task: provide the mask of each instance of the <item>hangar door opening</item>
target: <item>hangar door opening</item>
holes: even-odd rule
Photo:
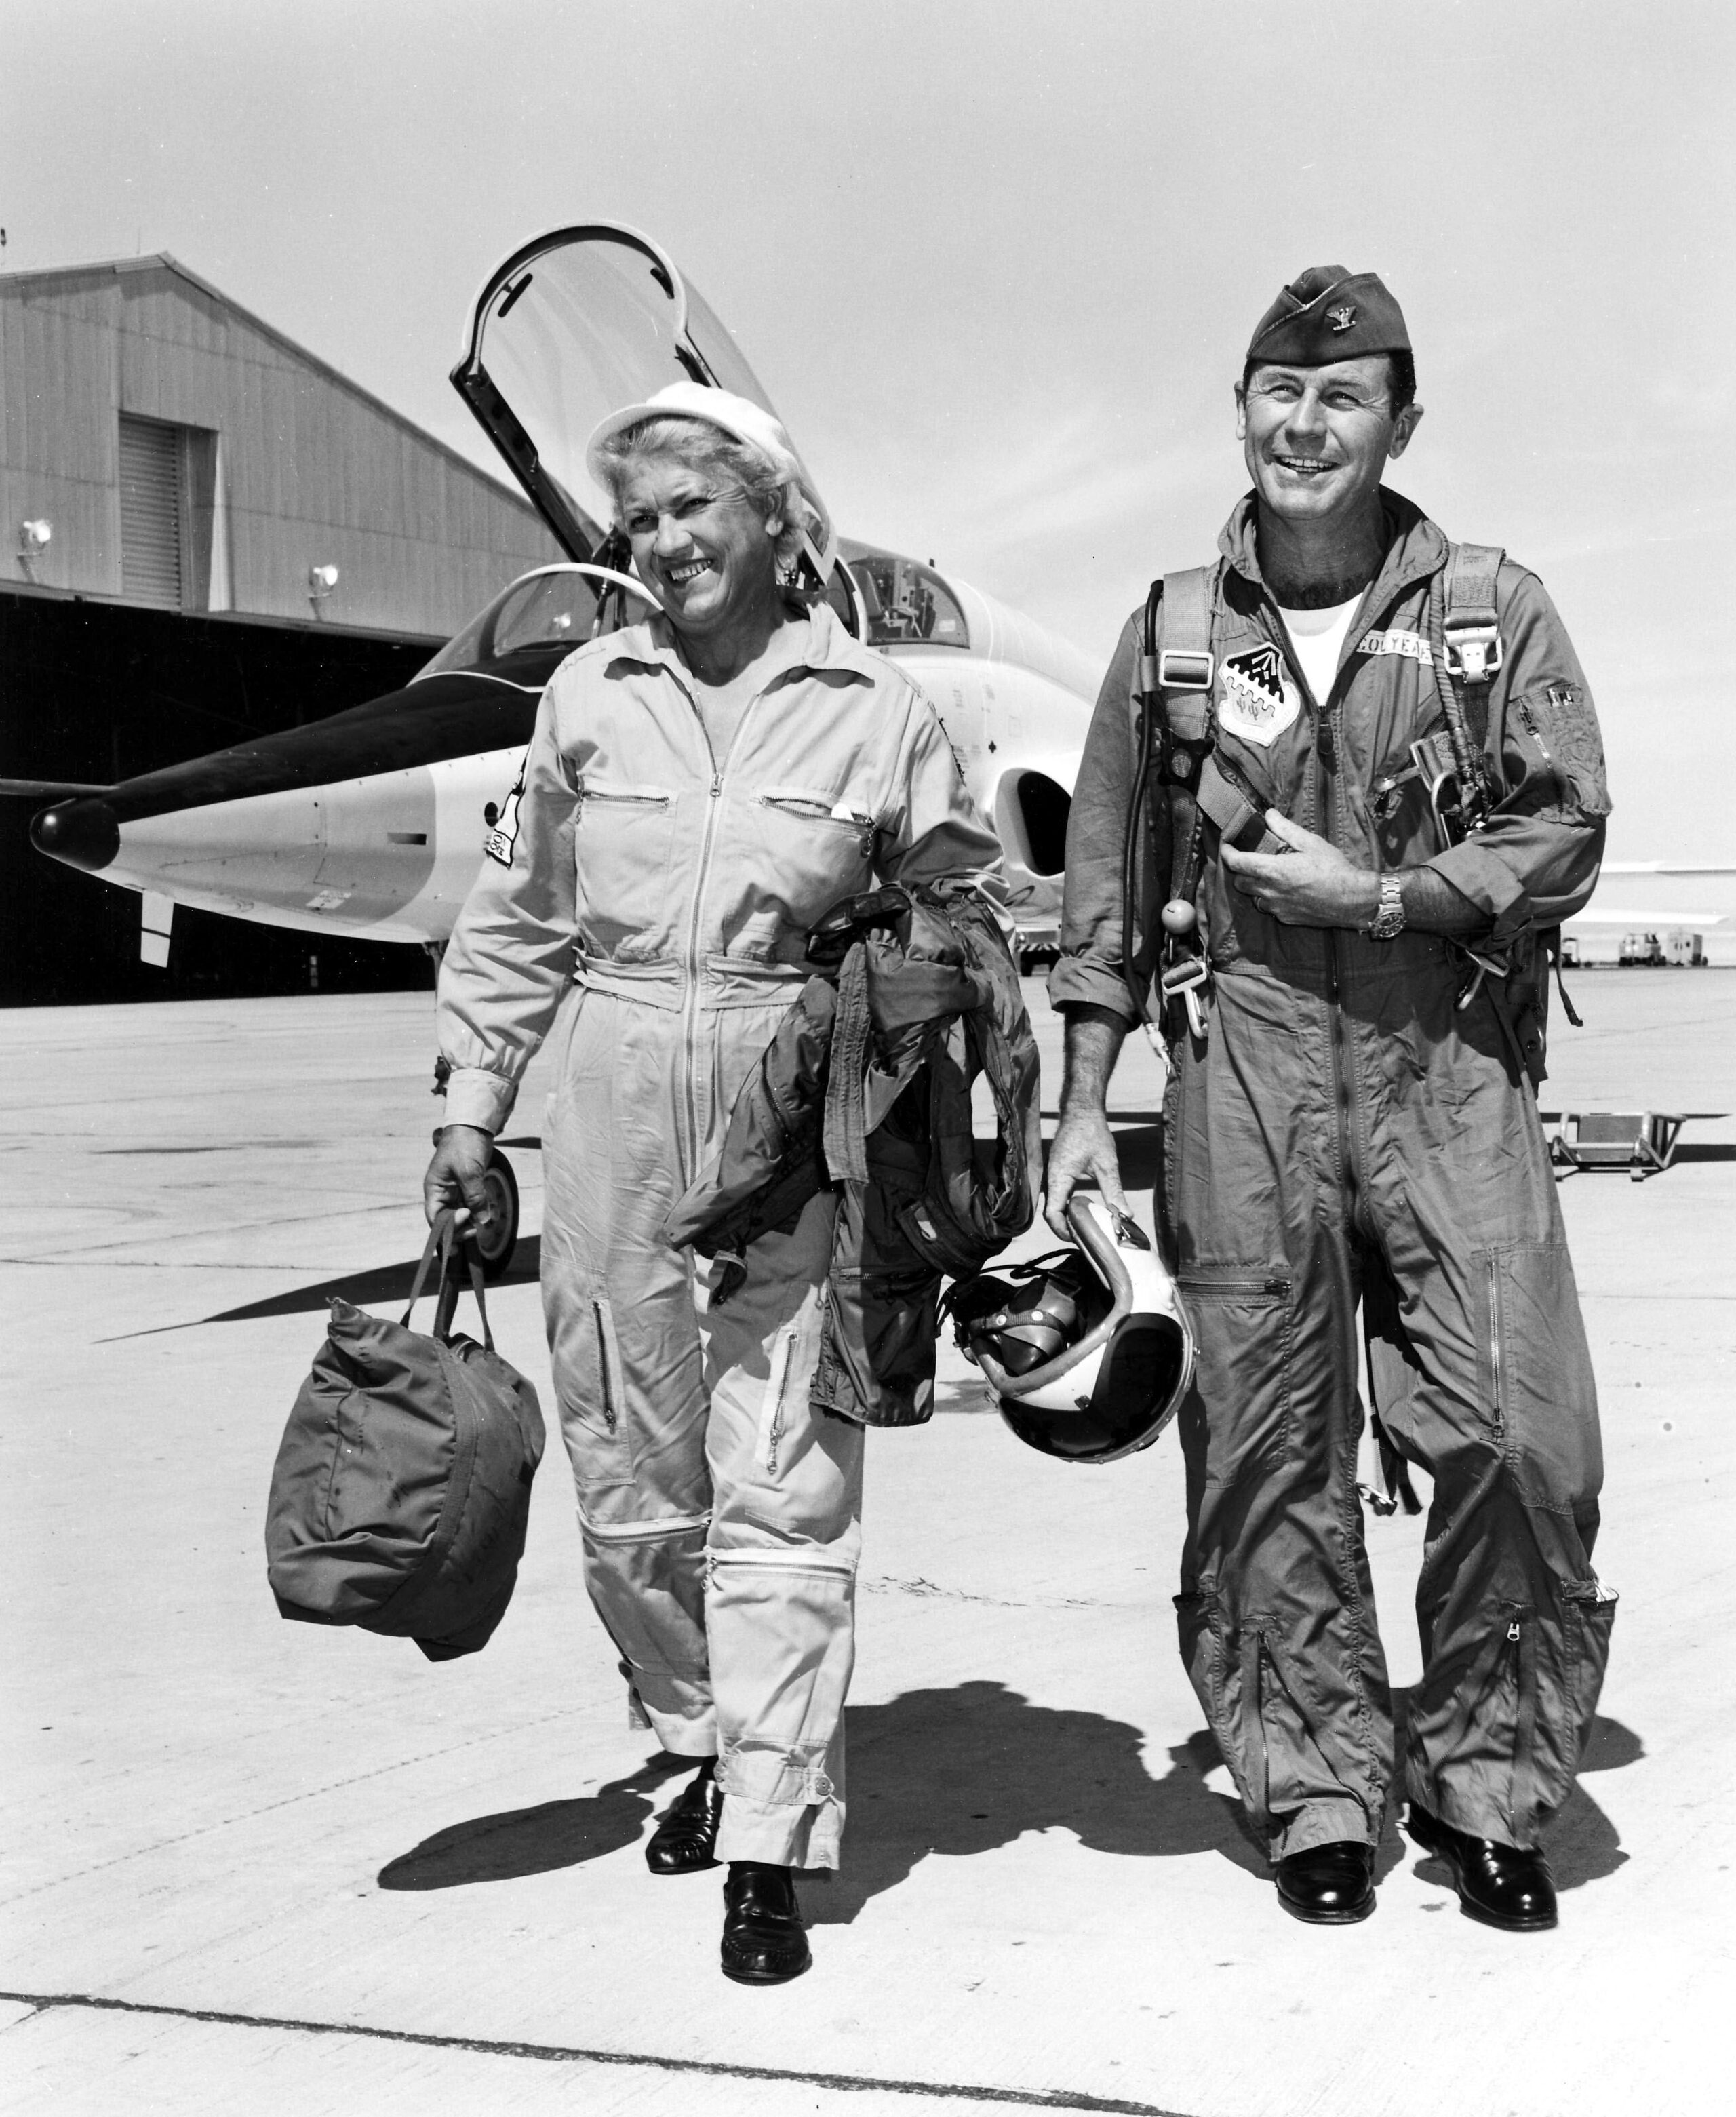
[[[119,449],[122,594],[127,601],[157,608],[182,609],[183,445],[182,430],[173,425],[120,415]]]

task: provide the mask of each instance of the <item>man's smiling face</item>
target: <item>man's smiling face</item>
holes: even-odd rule
[[[1272,513],[1298,526],[1354,513],[1378,485],[1386,462],[1402,454],[1421,412],[1412,404],[1395,417],[1391,401],[1391,362],[1387,354],[1375,353],[1316,367],[1262,363],[1236,390],[1238,437],[1243,440],[1246,464],[1261,501]]]

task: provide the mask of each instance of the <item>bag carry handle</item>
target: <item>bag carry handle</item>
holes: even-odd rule
[[[407,1327],[418,1300],[422,1297],[427,1275],[437,1249],[441,1262],[440,1287],[432,1335],[443,1343],[449,1339],[463,1283],[453,1268],[455,1247],[459,1251],[468,1268],[469,1283],[481,1319],[485,1349],[495,1350],[486,1308],[483,1277],[473,1236],[467,1231],[460,1234],[456,1227],[455,1209],[446,1208],[439,1212],[432,1224],[401,1321]]]

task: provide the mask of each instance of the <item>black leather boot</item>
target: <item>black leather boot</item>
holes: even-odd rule
[[[1367,1917],[1376,1907],[1373,1878],[1374,1848],[1363,1842],[1340,1841],[1317,1846],[1278,1860],[1274,1868],[1280,1905],[1294,1916],[1305,1922],[1331,1925],[1357,1922]]]
[[[723,1796],[715,1780],[715,1759],[707,1760],[662,1818],[646,1847],[645,1859],[652,1873],[670,1875],[701,1870],[716,1866],[715,1847]]]
[[[799,1976],[810,1966],[811,1955],[796,1900],[791,1868],[752,1862],[731,1861],[724,1887],[725,1916],[721,1951],[723,1974],[737,1982],[760,1985],[783,1983]]]
[[[1558,1924],[1555,1889],[1542,1850],[1514,1847],[1497,1841],[1472,1837],[1449,1826],[1413,1801],[1409,1804],[1406,1828],[1416,1845],[1442,1860],[1451,1868],[1464,1914],[1487,1925],[1510,1931],[1548,1930]]]

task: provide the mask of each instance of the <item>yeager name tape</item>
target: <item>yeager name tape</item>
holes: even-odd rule
[[[1422,666],[1433,667],[1434,658],[1429,641],[1410,631],[1395,630],[1367,632],[1358,643],[1357,652],[1374,655],[1397,655],[1415,660]]]

